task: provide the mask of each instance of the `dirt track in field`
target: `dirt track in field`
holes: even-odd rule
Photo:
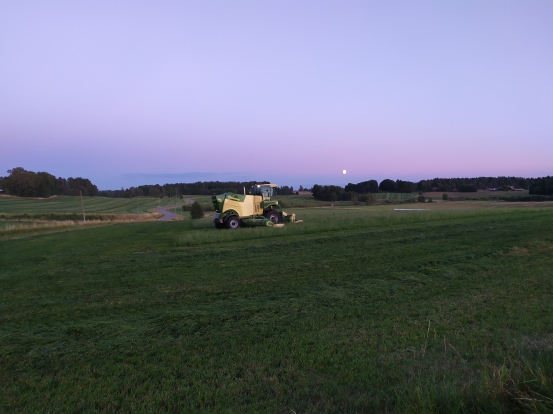
[[[165,207],[160,207],[156,208],[156,212],[164,214],[161,218],[157,219],[160,221],[178,220],[183,219],[183,216],[178,215],[168,210],[179,208],[179,206],[167,206]]]

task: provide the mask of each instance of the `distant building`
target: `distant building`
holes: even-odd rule
[[[4,190],[2,189],[0,189],[0,195],[5,194],[6,194]]]

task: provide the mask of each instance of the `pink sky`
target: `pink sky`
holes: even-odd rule
[[[238,1],[174,2],[133,1],[63,2],[13,1],[0,5],[0,167],[4,171],[17,166],[62,176],[87,176],[103,190],[143,184],[203,180],[269,180],[284,185],[340,184],[383,178],[414,180],[438,177],[511,175],[533,177],[553,174],[553,4],[548,1],[437,2]]]

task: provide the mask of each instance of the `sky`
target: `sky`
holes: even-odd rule
[[[267,180],[282,185],[347,184],[368,180],[398,179],[415,181],[437,177],[513,176],[534,177],[553,175],[553,2],[547,0],[523,1],[395,1],[255,0],[155,1],[97,0],[92,2],[5,0],[0,3],[0,176],[15,167],[48,172],[59,177],[87,177],[102,190],[147,184],[202,181]]]

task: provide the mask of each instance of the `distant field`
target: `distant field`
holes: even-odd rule
[[[529,196],[529,190],[517,191],[499,191],[479,190],[476,192],[455,192],[453,191],[445,192],[450,197],[484,197],[488,198],[499,197],[506,197]],[[442,198],[444,192],[425,192],[423,194],[437,200]]]
[[[233,231],[215,229],[209,219],[67,227],[61,232],[0,241],[0,412],[301,412],[476,413],[509,412],[530,413],[553,412],[553,203],[498,203],[477,201],[412,204],[430,211],[396,211],[397,205],[291,208],[305,223],[276,228],[241,229]]]
[[[68,196],[59,196],[46,199],[39,199],[8,197],[2,196],[0,199],[0,213],[23,213],[34,214],[57,213],[81,213],[81,201],[80,197]],[[112,214],[137,214],[140,208],[141,213],[150,212],[154,212],[155,207],[171,205],[175,204],[175,199],[165,198],[161,200],[154,198],[134,198],[130,199],[124,198],[88,197],[83,197],[84,208],[86,213]],[[182,200],[178,199],[177,202],[182,206]]]
[[[516,201],[511,202],[507,201],[479,200],[455,201],[447,201],[435,200],[431,203],[414,203],[406,205],[378,205],[367,207],[374,211],[389,211],[395,208],[400,208],[427,209],[431,211],[437,210],[438,211],[456,210],[460,211],[467,210],[511,210],[515,209],[524,210],[533,209],[537,210],[553,208],[553,201]],[[367,208],[363,206],[348,206],[347,208],[352,209]]]
[[[312,195],[307,194],[305,195],[299,195],[277,196],[275,197],[283,207],[284,209],[291,208],[304,208],[315,207],[328,206],[332,204],[332,202],[326,202],[314,199]]]
[[[124,198],[89,197],[83,197],[85,213],[89,214],[128,214],[151,213],[159,206],[170,206],[188,204],[193,200],[198,201],[208,212],[213,210],[211,196],[202,196],[188,195],[181,199],[174,199],[164,198],[160,200],[156,198],[134,198],[130,199]],[[81,197],[67,196],[60,196],[47,199],[39,199],[8,197],[0,197],[0,214],[31,214],[68,213],[81,214]],[[281,196],[275,197],[287,208],[299,208],[331,205],[331,202],[316,201],[311,195],[300,195],[298,196]],[[178,215],[183,213],[177,211]]]
[[[122,198],[84,197],[83,200],[86,214],[126,214],[151,213],[159,206],[170,206],[188,204],[192,200],[197,200],[208,213],[213,210],[211,196],[199,196],[189,195],[182,199],[173,199],[165,198],[161,200],[153,198],[136,198],[130,199]],[[81,202],[80,197],[66,196],[60,196],[47,199],[32,199],[0,196],[0,214],[23,214],[36,215],[54,213],[62,213],[81,214]],[[284,209],[323,207],[333,205],[352,205],[352,202],[327,202],[316,200],[310,194],[304,195],[276,196]],[[379,203],[386,202],[397,202],[414,201],[419,193],[379,193],[375,195]],[[464,193],[450,192],[451,197],[471,197],[514,196],[528,195],[528,192],[482,192],[476,193]],[[443,193],[425,193],[425,197],[432,197],[434,201],[441,201]],[[189,214],[177,210],[178,214],[189,216]]]
[[[418,195],[418,193],[378,193],[373,195],[377,197],[377,200],[381,200],[402,201],[412,200],[415,199]]]

